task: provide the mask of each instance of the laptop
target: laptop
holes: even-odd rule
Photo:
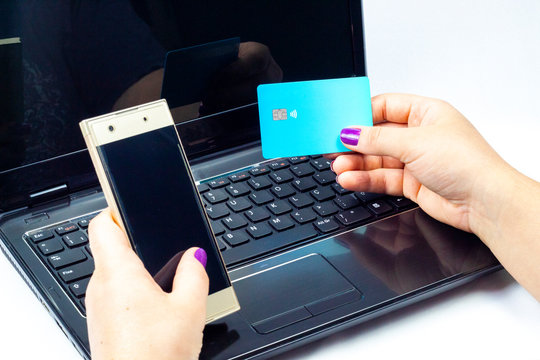
[[[238,58],[214,74],[199,100],[171,108],[209,217],[242,309],[205,327],[201,359],[268,358],[458,286],[502,267],[478,238],[435,221],[407,199],[363,192],[350,192],[337,185],[328,160],[319,155],[266,160],[261,155],[255,86],[263,83],[334,78],[366,75],[361,0],[289,1],[196,1],[188,2],[132,0],[113,7],[98,8],[95,2],[49,6],[22,1],[2,14],[10,21],[2,21],[1,39],[18,39],[0,47],[16,73],[2,84],[2,93],[25,101],[4,102],[0,128],[9,133],[1,145],[0,169],[0,248],[85,359],[91,358],[86,327],[85,290],[93,270],[92,254],[87,241],[88,222],[107,206],[78,128],[79,120],[107,112],[134,99],[144,101],[161,92],[165,53],[239,37]]]

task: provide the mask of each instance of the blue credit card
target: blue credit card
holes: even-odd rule
[[[350,78],[282,83],[261,85],[257,88],[262,148],[263,156],[267,159],[282,157],[313,155],[349,151],[340,141],[340,133],[343,128],[352,125],[373,126],[369,79],[365,77],[352,77]]]

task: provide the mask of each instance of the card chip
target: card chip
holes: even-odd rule
[[[272,111],[273,115],[273,120],[287,120],[287,109],[275,109]]]

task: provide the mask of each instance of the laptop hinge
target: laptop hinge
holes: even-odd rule
[[[61,185],[57,186],[44,190],[34,193],[29,195],[30,205],[31,207],[46,202],[69,196],[68,187],[66,183]]]

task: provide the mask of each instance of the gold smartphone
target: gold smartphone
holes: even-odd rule
[[[165,99],[82,121],[80,126],[107,202],[116,221],[126,233],[134,249],[151,275],[165,291],[170,291],[177,264],[184,250],[193,246],[202,247],[207,253],[206,270],[211,281],[207,306],[207,324],[241,309],[228,275],[200,197],[184,151]]]

